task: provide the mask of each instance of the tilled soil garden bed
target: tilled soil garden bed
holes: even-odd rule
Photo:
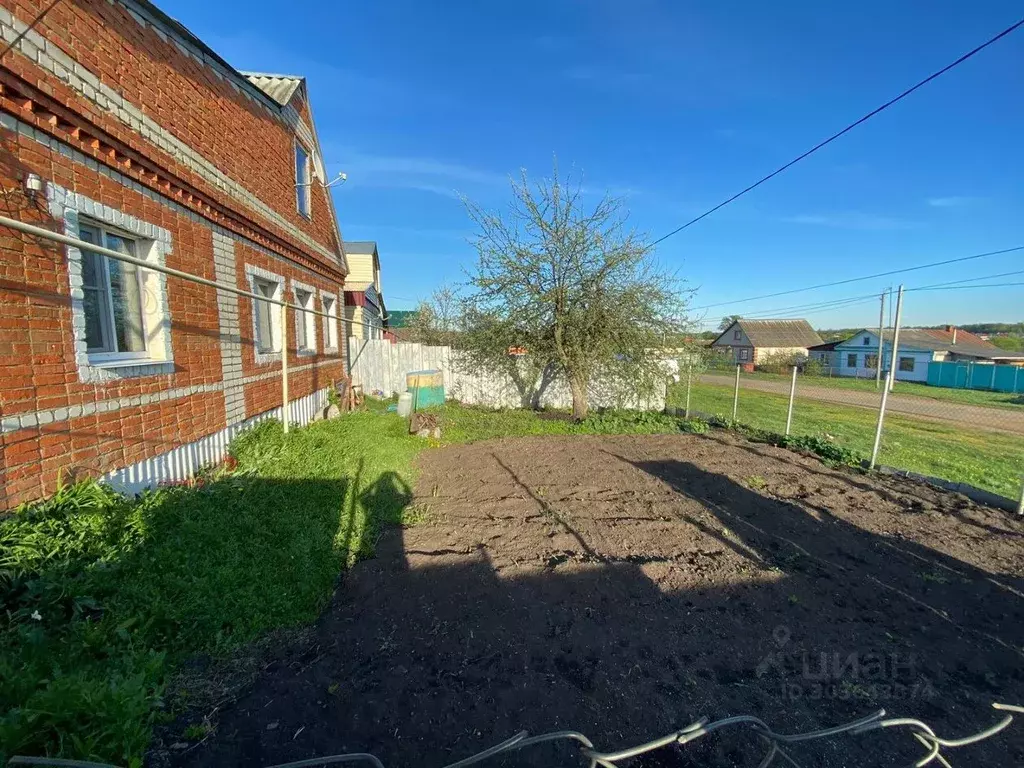
[[[427,451],[422,456],[414,506],[424,522],[384,533],[375,557],[349,572],[302,654],[269,667],[245,697],[220,714],[215,734],[173,761],[193,766],[260,765],[344,752],[372,752],[388,766],[443,765],[500,742],[518,731],[578,730],[603,750],[617,749],[669,733],[703,716],[756,715],[781,732],[827,727],[878,710],[921,718],[942,736],[957,737],[998,721],[991,702],[1024,704],[1024,525],[1009,514],[980,507],[962,497],[905,481],[825,468],[818,460],[720,433],[712,436],[539,437],[491,441]],[[903,765],[925,754],[908,732],[895,730],[799,745],[790,752],[806,766]],[[749,730],[729,728],[681,749],[669,747],[637,761],[647,765],[756,765],[765,748]],[[949,752],[954,764],[1024,765],[1023,719],[985,743]],[[493,761],[495,765],[584,765],[571,745],[537,747]]]

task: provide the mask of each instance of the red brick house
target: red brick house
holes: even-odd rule
[[[129,490],[179,478],[220,457],[230,436],[254,420],[281,413],[281,346],[288,356],[290,421],[306,421],[324,402],[328,384],[345,376],[339,320],[347,266],[303,78],[237,72],[185,28],[145,0],[66,0],[55,5],[31,28],[49,0],[3,0],[0,18],[5,53],[0,63],[0,214],[181,271],[326,313],[328,318],[289,311],[288,328],[282,328],[277,307],[0,226],[0,511],[52,492],[61,475],[86,471]]]

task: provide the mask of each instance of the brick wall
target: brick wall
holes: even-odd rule
[[[295,280],[322,292],[342,297],[344,277],[335,225],[324,190],[314,184],[311,221],[295,212],[292,144],[298,132],[309,142],[309,113],[302,101],[282,111],[225,74],[226,70],[186,40],[176,40],[144,4],[96,2],[59,2],[36,31],[5,56],[0,67],[0,214],[77,236],[79,220],[97,221],[139,237],[166,266],[249,289],[246,267],[258,267],[285,278],[288,300]],[[258,362],[254,353],[252,307],[248,300],[172,276],[153,284],[153,295],[167,317],[166,348],[169,359],[117,369],[93,366],[85,350],[80,269],[72,248],[0,229],[0,510],[52,492],[61,472],[100,475],[164,454],[281,405],[280,359]],[[341,352],[324,352],[324,323],[316,319],[317,355],[297,353],[293,317],[283,335],[289,355],[291,398],[304,397],[345,376]],[[45,3],[2,0],[0,29],[7,39],[37,15]],[[94,98],[105,90],[121,95],[120,113],[101,112]],[[32,197],[21,183],[30,172],[46,181],[46,193]]]

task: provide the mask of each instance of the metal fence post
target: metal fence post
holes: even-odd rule
[[[886,383],[883,387],[876,430],[869,468],[874,469],[877,461],[883,429],[884,418],[888,394],[894,383],[897,365],[897,360],[903,297],[904,290],[901,284],[898,294],[894,323],[892,345],[892,355]]]
[[[734,396],[732,416],[732,420],[736,422],[738,409],[738,401],[740,382],[741,365],[737,364],[736,368]]]
[[[881,295],[881,300],[878,348],[876,362],[876,389],[878,389],[881,383],[882,362],[884,357],[884,322],[885,300],[886,294],[884,290]]]
[[[791,428],[797,380],[798,367],[794,365],[792,372],[792,378],[785,432],[786,437],[790,435]]]
[[[282,415],[283,429],[284,433],[289,433],[289,402],[288,379],[287,320],[287,304],[282,304],[280,308],[281,340],[281,366],[282,388]]]
[[[1022,475],[1021,480],[1021,492],[1017,510],[1018,515],[1024,516],[1024,475]]]
[[[691,390],[692,378],[692,370],[693,366],[692,361],[688,364],[685,406],[684,417],[688,420],[690,417]]]

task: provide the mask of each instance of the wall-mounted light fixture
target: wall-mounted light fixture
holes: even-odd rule
[[[30,197],[34,198],[35,196],[43,191],[43,182],[40,176],[34,173],[28,173],[23,180],[23,184],[26,194]]]

